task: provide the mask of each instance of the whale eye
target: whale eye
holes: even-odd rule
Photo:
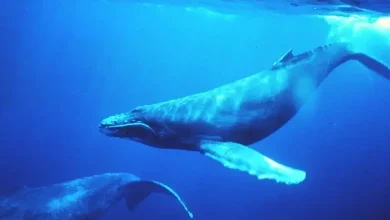
[[[123,122],[126,124],[128,123],[132,123],[136,122],[135,119],[129,119]]]

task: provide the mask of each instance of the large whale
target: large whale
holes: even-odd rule
[[[150,194],[154,192],[166,194],[175,198],[184,208],[191,219],[193,216],[177,193],[169,187],[162,183],[155,181],[142,180],[133,174],[125,173],[105,173],[103,174],[91,176],[46,186],[33,188],[24,187],[7,197],[0,199],[0,219],[48,220],[89,220],[98,219],[113,205],[121,200],[125,199],[128,209],[133,210],[137,204],[143,200]]]
[[[389,67],[378,60],[363,53],[359,53],[348,43],[341,42],[318,47],[310,51],[294,55],[291,49],[268,69],[239,80],[208,91],[155,104],[139,106],[130,111],[113,115],[102,120],[99,126],[100,131],[107,136],[130,139],[153,147],[165,149],[179,149],[199,152],[221,163],[229,168],[243,171],[255,176],[259,179],[270,179],[288,184],[296,184],[302,182],[306,176],[305,171],[283,165],[248,147],[272,134],[294,117],[304,103],[310,98],[321,83],[336,67],[350,60],[355,60],[379,75],[389,79],[390,75]]]

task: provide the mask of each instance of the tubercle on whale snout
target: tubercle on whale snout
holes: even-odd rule
[[[133,110],[126,112],[117,113],[106,117],[99,123],[104,126],[125,125],[136,122],[141,121],[141,117],[144,111],[137,108],[134,108]]]

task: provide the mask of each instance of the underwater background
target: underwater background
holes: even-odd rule
[[[279,184],[270,180],[259,180],[245,173],[227,169],[218,163],[197,153],[175,150],[162,150],[148,147],[131,141],[105,137],[98,130],[98,123],[105,117],[140,105],[163,101],[204,91],[241,78],[268,68],[292,47],[296,54],[330,42],[348,39],[358,48],[390,64],[390,22],[381,20],[371,24],[360,20],[281,15],[266,12],[229,14],[193,7],[174,7],[131,3],[126,1],[48,1],[44,0],[24,1],[0,1],[0,193],[5,194],[20,186],[41,186],[107,172],[131,172],[143,178],[161,181],[177,191],[198,219],[387,219],[390,214],[390,145],[390,82],[375,75],[357,62],[349,62],[336,69],[319,88],[316,94],[288,124],[269,137],[253,146],[257,150],[283,164],[307,171],[306,180],[298,185]],[[108,212],[104,219],[187,219],[186,214],[173,199],[162,195],[153,195],[130,213],[122,202]]]

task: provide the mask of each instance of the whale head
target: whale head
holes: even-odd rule
[[[154,129],[155,125],[152,125],[144,116],[144,110],[141,108],[136,108],[131,111],[123,113],[116,114],[103,119],[100,123],[99,127],[99,131],[104,134],[111,137],[124,138],[143,143],[148,144],[153,144],[156,140],[158,136],[156,130]]]

